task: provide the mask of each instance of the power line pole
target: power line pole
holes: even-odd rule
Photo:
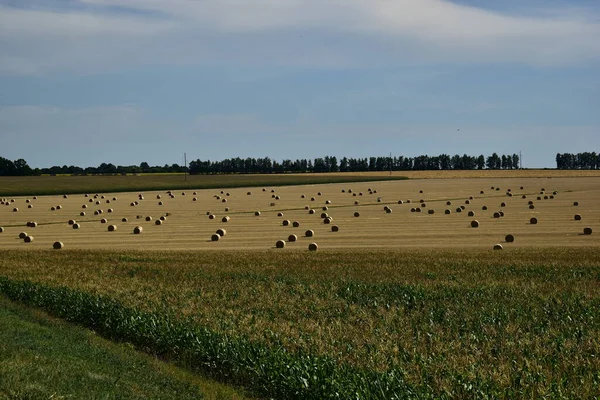
[[[524,168],[522,166],[522,157],[521,150],[519,151],[519,155],[520,169]]]
[[[184,153],[184,163],[185,167],[184,174],[184,180],[187,181],[188,168],[187,161],[187,156],[185,152]]]

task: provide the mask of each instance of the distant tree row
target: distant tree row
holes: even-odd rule
[[[600,154],[596,154],[595,152],[585,152],[583,153],[574,154],[566,153],[558,153],[556,156],[556,161],[557,169],[569,170],[572,169],[600,169]]]
[[[96,167],[91,167],[83,168],[76,166],[55,166],[48,168],[42,168],[39,173],[44,174],[57,175],[60,174],[83,175],[94,175],[98,174],[111,175],[121,174],[119,175],[146,173],[166,173],[185,172],[186,168],[177,164],[158,166],[150,166],[147,162],[143,162],[139,165],[123,166],[116,166],[111,163],[103,163]]]
[[[382,171],[441,170],[508,169],[519,169],[519,158],[517,154],[500,156],[494,153],[486,158],[482,155],[478,156],[458,155],[451,156],[446,154],[435,156],[422,155],[414,158],[401,156],[397,157],[344,158],[339,159],[334,156],[326,156],[322,158],[293,160],[285,159],[279,162],[268,157],[262,158],[232,158],[219,161],[197,160],[190,162],[189,169],[190,174],[228,174],[237,173],[241,174],[290,173],[347,172]]]
[[[39,173],[28,166],[27,162],[23,159],[19,159],[14,161],[1,157],[0,158],[0,176],[24,176],[35,175]]]

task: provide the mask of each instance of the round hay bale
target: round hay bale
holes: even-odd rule
[[[80,228],[80,224],[76,223],[75,222],[72,226],[73,229],[78,229]]]
[[[315,197],[310,197],[312,198],[309,200],[314,201],[317,199]]]
[[[224,223],[226,223],[230,221],[230,217],[228,216],[224,216],[221,221]]]
[[[511,234],[509,234],[505,236],[505,242],[510,243],[514,242],[514,238],[515,239],[513,235]]]
[[[397,204],[403,204],[403,200],[398,200]]]
[[[478,228],[479,226],[479,221],[477,220],[472,220],[471,223],[471,227],[474,228]]]
[[[554,195],[550,195],[549,197],[550,199],[554,199],[555,198]]]
[[[361,192],[359,192],[359,196],[363,196],[363,193]]]
[[[317,212],[313,209],[310,209],[309,211],[309,215],[310,213],[311,215],[316,213]]]
[[[100,222],[103,224],[107,223],[107,219],[106,218],[102,218]]]
[[[31,221],[29,226],[33,228],[36,228],[38,226],[37,222],[33,221]]]
[[[72,219],[71,218],[68,222],[68,225],[72,225],[76,223],[76,221]]]
[[[26,232],[22,232],[19,234],[19,238],[22,239],[23,239],[28,236]]]
[[[447,201],[446,204],[448,206],[452,205],[452,202],[451,201]]]
[[[315,243],[310,243],[308,247],[308,250],[311,251],[317,251],[318,249],[318,245]]]
[[[421,207],[424,208],[428,207],[427,206],[426,203],[421,203]]]
[[[286,244],[287,243],[283,240],[278,240],[276,243],[276,248],[284,248]]]
[[[500,218],[500,213],[498,212],[494,212],[493,217],[494,218]]]
[[[225,212],[229,212],[230,210],[229,206],[228,208],[227,206],[224,210]]]
[[[465,204],[468,205],[470,204],[470,200],[465,200]]]
[[[352,189],[348,189],[348,193],[352,193],[354,191]]]
[[[341,190],[342,193],[346,193],[346,190],[344,189]]]
[[[300,226],[300,223],[298,221],[294,221],[292,225],[292,226],[296,228]]]
[[[109,225],[108,227],[108,231],[111,232],[112,232],[117,230],[117,226],[115,225]]]
[[[418,207],[414,210],[418,213],[420,213],[422,211],[421,208]]]
[[[542,199],[539,195],[536,199],[539,201],[542,200]]]
[[[279,217],[283,217],[283,213],[281,212],[280,212],[276,215]]]
[[[585,227],[583,231],[583,234],[586,235],[591,235],[592,233],[592,228],[590,227]]]
[[[197,201],[197,198],[195,197],[193,197],[192,201],[195,202]]]
[[[484,194],[485,193],[482,189],[480,192],[480,194]]]
[[[333,232],[337,232],[339,231],[339,227],[336,225],[332,225],[331,227],[331,231]]]
[[[328,214],[324,212],[322,214],[321,212],[320,218],[321,218],[323,219],[328,217]]]
[[[85,204],[83,204],[82,207],[82,209],[86,209],[88,206]]]
[[[463,211],[462,208],[458,207],[456,210],[457,213],[461,213]]]
[[[493,248],[493,250],[503,250],[503,246],[500,244],[495,244]]]
[[[320,196],[322,195],[322,192],[318,192],[317,195]]]
[[[353,193],[353,197],[356,197],[358,195],[355,193]]]
[[[0,233],[3,233],[4,232],[4,228],[2,227],[0,227]]]
[[[326,200],[325,204],[331,204],[331,200]]]
[[[159,219],[164,222],[165,220],[166,222],[166,216],[161,216]]]
[[[184,196],[187,194],[184,192],[182,192],[181,195]]]
[[[107,211],[108,213],[112,213],[113,211],[112,207],[111,209],[110,207]]]
[[[215,215],[211,214],[210,215],[209,213],[208,218],[212,220],[213,219],[215,219]]]
[[[390,208],[386,205],[386,206],[383,207],[383,210],[386,211]]]
[[[222,237],[224,237],[227,233],[228,232],[224,229],[221,228],[216,230],[216,233]]]
[[[276,204],[272,202],[273,203],[270,203],[271,208],[272,207],[276,205]]]
[[[34,241],[34,237],[32,236],[27,236],[24,238],[24,242],[29,243]]]
[[[307,230],[305,233],[305,237],[313,237],[314,235],[314,231],[312,230]]]
[[[292,234],[288,236],[288,242],[296,242],[297,240],[297,236],[294,234]]]
[[[273,189],[272,188],[271,193],[274,193],[275,191],[275,189]]]
[[[147,220],[148,222],[153,220],[154,219],[150,216],[146,216],[145,218],[146,222]]]
[[[101,204],[100,201],[96,201],[95,203],[96,205],[100,205]],[[57,206],[57,208],[58,208],[58,207]]]
[[[532,217],[531,219],[530,217],[530,224],[532,224],[533,225],[538,223],[538,221],[536,217]]]
[[[328,207],[327,206],[323,206],[322,209],[323,211],[327,211],[328,209]]]
[[[137,205],[133,202],[131,202],[130,205],[131,206],[133,207]],[[159,205],[161,205],[161,202],[159,202]]]
[[[476,216],[475,215],[474,211],[469,211],[468,214],[469,218],[470,217]]]
[[[162,225],[163,221],[164,220],[158,219],[155,221],[155,225]]]
[[[577,202],[576,200],[573,204],[573,206],[579,206],[578,200]]]
[[[522,199],[526,199],[528,197],[526,195],[522,195]]]
[[[212,241],[219,241],[221,237],[220,235],[215,233],[215,234],[212,235],[211,238]]]
[[[446,209],[445,212],[446,216],[447,215],[451,214],[451,210],[450,209]]]
[[[29,209],[33,208],[33,205],[29,204],[28,206],[28,210]]]
[[[431,209],[429,209],[428,211],[428,215],[429,214],[431,215],[435,213],[435,210]]]
[[[579,214],[575,214],[574,216],[574,220],[579,221],[582,219],[581,215]]]
[[[64,199],[67,199],[68,197],[65,193],[63,196]]]
[[[282,223],[283,226],[289,226],[290,222],[289,220],[283,220]]]
[[[534,208],[535,210],[535,206],[532,204],[528,206],[528,208],[533,210]]]
[[[53,249],[57,249],[56,250],[64,248],[64,244],[62,242],[58,241],[55,241],[53,245]]]
[[[483,205],[485,206],[482,206],[482,210],[485,211],[488,209],[487,206]]]
[[[497,188],[494,190],[499,191],[500,191],[500,188]]]
[[[360,217],[360,213],[358,212],[354,212],[354,217]]]
[[[462,205],[459,207],[463,210],[464,210],[467,208],[463,205]]]
[[[414,207],[409,210],[414,213],[415,211],[416,213],[416,207],[415,209]]]
[[[506,203],[502,202],[500,205],[500,207],[506,207]]]
[[[528,204],[530,205],[533,205],[534,203],[534,202],[530,200],[529,202],[528,200]]]
[[[138,226],[134,228],[133,233],[136,234],[141,234],[143,232],[143,228],[144,227]]]
[[[252,192],[248,191],[250,192],[247,192],[248,197],[249,196],[252,195]]]
[[[90,198],[89,201],[91,203],[95,202],[94,201],[94,200]]]
[[[110,204],[110,200],[107,199],[106,202],[106,204]]]
[[[355,201],[354,204],[354,205],[358,205],[361,203],[359,201]]]
[[[128,222],[128,218],[124,218],[126,217],[122,218],[121,222],[122,221],[123,222]]]
[[[161,199],[161,195],[157,195],[156,198],[157,199]]]
[[[328,217],[324,219],[323,222],[325,224],[331,224],[332,220],[333,221],[332,217]]]
[[[30,203],[30,200],[28,199],[26,199],[26,203]]]
[[[421,190],[418,192],[422,194],[423,192],[423,190]]]
[[[306,197],[305,194],[301,194],[301,198],[304,199]]]
[[[12,211],[14,212],[18,212],[18,208],[15,207],[15,209],[14,207]]]
[[[225,199],[224,197],[222,200],[222,203],[226,203],[227,201],[226,197]]]
[[[504,215],[505,215],[503,211],[499,211],[500,217],[504,217]]]
[[[471,196],[470,195],[469,200],[474,200],[474,198],[475,197]]]
[[[256,216],[260,216],[261,214],[261,212],[259,211],[255,211],[254,215]]]

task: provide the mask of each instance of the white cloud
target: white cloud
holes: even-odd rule
[[[600,62],[600,25],[597,16],[587,16],[579,9],[542,10],[536,15],[510,15],[453,3],[445,0],[176,0],[78,0],[87,7],[68,10],[19,9],[0,6],[0,72],[26,74],[65,69],[81,72],[147,65],[193,65],[235,63],[243,65],[294,65],[327,66],[410,65],[430,63],[483,63],[496,62],[556,66],[589,64]]]

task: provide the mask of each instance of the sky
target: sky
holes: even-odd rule
[[[275,160],[324,157],[414,156],[448,154],[484,155],[521,153],[524,168],[554,168],[556,153],[600,152],[600,0],[95,0],[0,0],[0,157],[26,160],[32,168],[59,165],[96,166],[104,162],[118,165],[183,164],[185,152],[188,160],[219,160],[232,157],[270,157]]]

